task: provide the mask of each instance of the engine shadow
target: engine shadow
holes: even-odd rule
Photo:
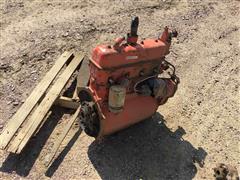
[[[4,172],[11,173],[15,171],[18,175],[25,177],[28,175],[34,164],[39,156],[42,149],[46,143],[52,132],[61,118],[65,113],[69,112],[70,111],[60,107],[54,107],[53,106],[51,115],[48,117],[46,121],[37,134],[33,137],[32,137],[27,145],[20,154],[16,154],[10,153],[3,163],[1,167],[0,166],[0,171]]]
[[[94,142],[89,146],[88,155],[93,165],[102,179],[155,179],[168,180],[172,179],[185,180],[192,179],[198,171],[194,163],[198,163],[200,167],[203,167],[205,158],[208,153],[200,147],[196,149],[190,142],[184,140],[182,137],[185,133],[184,129],[180,127],[175,131],[173,132],[165,125],[163,117],[158,112],[154,117],[107,138],[101,143]]]

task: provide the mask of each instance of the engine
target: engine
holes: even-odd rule
[[[88,135],[99,138],[105,135],[111,134],[152,116],[157,110],[159,106],[167,102],[168,98],[173,97],[177,89],[179,80],[175,73],[175,67],[164,59],[168,53],[172,38],[177,36],[177,31],[169,31],[166,26],[161,36],[155,39],[147,39],[139,41],[137,33],[139,21],[138,16],[132,19],[130,31],[126,37],[116,38],[114,45],[100,45],[93,49],[92,56],[89,64],[90,72],[90,76],[88,86],[80,89],[78,94],[81,101],[82,109],[80,115],[80,122],[81,126]]]

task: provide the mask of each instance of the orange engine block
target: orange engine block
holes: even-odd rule
[[[131,32],[127,34],[127,37],[118,38],[113,45],[98,45],[93,51],[89,66],[90,66],[90,78],[87,88],[82,88],[79,92],[79,96],[82,103],[82,111],[80,114],[80,122],[81,126],[89,136],[100,137],[110,134],[134,124],[151,116],[155,113],[159,105],[164,104],[168,98],[173,96],[176,91],[179,80],[175,74],[175,67],[164,59],[169,52],[172,37],[177,37],[177,31],[169,32],[167,26],[161,36],[155,39],[146,39],[139,42],[137,32],[139,22],[137,16],[132,20],[131,27]]]

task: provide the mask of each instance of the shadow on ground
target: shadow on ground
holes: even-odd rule
[[[105,139],[104,142],[98,143],[95,142],[90,145],[88,152],[89,158],[102,179],[156,179],[167,180],[172,179],[185,180],[192,179],[198,171],[194,163],[198,163],[201,168],[204,164],[204,160],[207,154],[202,148],[194,148],[190,142],[184,140],[181,136],[185,134],[184,128],[179,127],[176,131],[172,132],[165,124],[163,118],[158,112],[154,117],[116,134]]]
[[[80,135],[82,131],[80,130],[78,131],[77,131],[68,143],[66,147],[61,152],[53,162],[47,170],[45,174],[46,176],[51,177],[52,177],[55,172],[58,168],[64,159],[64,158],[70,150],[71,148],[77,140]]]
[[[63,108],[57,107],[52,108],[52,113],[48,118],[43,126],[37,134],[32,138],[24,149],[21,154],[12,154],[11,152],[3,163],[1,169],[0,167],[0,171],[10,173],[15,172],[19,175],[24,177],[28,175],[33,166],[40,154],[44,145],[45,145],[47,140],[56,126],[59,120],[65,113],[69,112],[69,111]],[[62,160],[73,145],[76,140],[76,136],[79,136],[81,132],[80,131],[75,134],[75,135],[70,141],[60,155],[62,157],[57,157],[55,161],[53,162],[55,166],[57,168],[62,161]],[[55,168],[51,168],[51,174],[56,170]]]
[[[89,158],[102,179],[156,179],[167,180],[172,179],[185,180],[192,179],[195,175],[197,171],[195,164],[196,162],[200,166],[204,166],[204,160],[207,154],[202,148],[194,148],[189,142],[184,140],[181,136],[185,134],[184,128],[179,127],[176,131],[172,132],[165,124],[163,118],[158,112],[154,117],[111,136],[107,137],[101,142],[94,142],[89,146],[88,153]],[[54,128],[64,113],[64,109],[58,108],[52,111],[53,112],[35,138],[33,137],[22,153],[18,155],[10,154],[4,162],[0,170],[0,171],[10,173],[14,171],[21,176],[27,176],[32,168],[42,149]],[[55,172],[67,154],[78,138],[82,131],[77,131],[65,148],[58,156],[46,172],[46,176],[51,177]]]

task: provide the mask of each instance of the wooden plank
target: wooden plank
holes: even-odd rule
[[[75,101],[74,100],[74,99],[67,97],[62,96],[58,98],[54,103],[54,104],[65,108],[72,109],[77,109],[80,103]]]
[[[50,153],[46,156],[45,161],[44,163],[47,168],[51,163],[57,152],[62,142],[68,133],[78,116],[79,115],[81,106],[80,105],[70,119],[63,132],[59,137],[57,140],[54,144],[52,149]]]
[[[86,58],[83,62],[81,67],[78,72],[77,79],[77,84],[76,88],[74,92],[73,99],[79,99],[78,96],[78,91],[79,93],[78,89],[82,87],[86,87],[88,84],[90,76],[89,64],[89,60],[86,60]]]
[[[64,52],[56,62],[52,68],[51,68],[40,82],[35,88],[25,102],[12,117],[6,125],[0,136],[0,148],[4,150],[9,143],[9,142],[13,137],[16,132],[30,113],[37,103],[43,96],[45,92],[50,85],[53,81],[61,69],[62,69],[66,62],[73,58],[73,53],[69,52]]]
[[[70,78],[82,61],[84,57],[85,56],[81,54],[77,54],[66,68],[62,74],[61,74],[45,96],[43,100],[41,101],[39,105],[33,113],[30,118],[24,126],[19,132],[8,148],[7,150],[14,153],[20,153],[27,143],[38,127],[47,113],[50,109],[54,102],[58,97],[64,87],[67,83]]]

